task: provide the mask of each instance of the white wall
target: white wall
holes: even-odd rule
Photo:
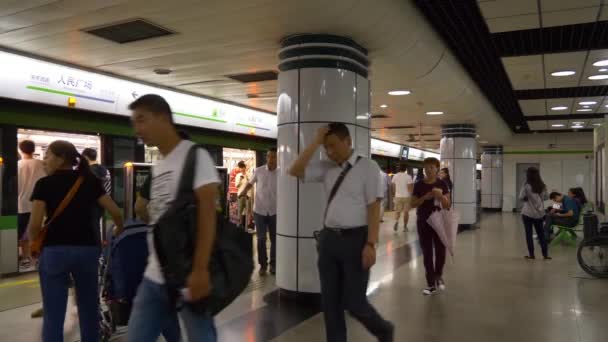
[[[505,151],[503,167],[503,211],[512,211],[516,204],[516,164],[521,163],[539,163],[541,175],[549,191],[567,192],[570,187],[579,186],[583,188],[588,198],[594,198],[594,175],[593,152],[585,153],[581,151],[593,151],[593,133],[559,133],[557,134],[537,134],[515,135],[511,141],[504,146]],[[549,144],[554,144],[550,149]]]

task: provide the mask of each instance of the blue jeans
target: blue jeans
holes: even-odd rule
[[[156,341],[162,333],[167,342],[176,342],[180,341],[180,328],[176,308],[171,306],[167,291],[164,285],[156,283],[144,278],[138,290],[133,306],[128,326],[128,342]],[[186,334],[189,342],[213,342],[217,341],[217,334],[213,319],[212,317],[196,314],[184,307],[179,313],[180,318],[182,319]]]
[[[538,219],[532,218],[522,214],[523,223],[525,228],[526,239],[528,251],[528,255],[531,257],[535,257],[533,235],[533,228],[535,229],[537,234],[539,243],[541,247],[542,254],[544,257],[548,257],[548,245],[545,231],[543,227],[543,218]]]
[[[99,341],[100,316],[98,290],[98,276],[99,248],[94,246],[49,246],[43,248],[40,259],[39,270],[40,281],[42,293],[44,313],[43,320],[43,342],[62,342],[68,294],[69,280],[70,274],[74,280],[80,325],[81,341],[94,342]]]
[[[265,216],[254,213],[254,219],[256,227],[257,239],[257,244],[258,262],[262,268],[266,268],[268,265],[267,249],[266,245],[267,241],[267,232],[269,236],[270,234],[271,246],[270,266],[274,269],[276,262],[276,215],[270,216]]]

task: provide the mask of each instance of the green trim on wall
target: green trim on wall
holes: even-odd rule
[[[0,216],[0,230],[16,230],[17,228],[17,216]]]
[[[505,151],[502,153],[507,154],[592,154],[594,150],[534,150],[530,151]]]
[[[85,111],[77,109],[58,107],[12,100],[0,99],[0,124],[11,125],[28,128],[63,131],[130,137],[134,137],[134,133],[128,118]],[[191,134],[192,140],[200,144],[211,145],[233,148],[263,150],[276,146],[276,141],[270,138],[256,137],[233,133],[214,130],[200,129],[184,126],[182,128]],[[209,118],[197,117],[202,120]],[[178,113],[183,116],[186,113]]]

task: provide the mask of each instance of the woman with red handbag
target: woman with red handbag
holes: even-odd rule
[[[63,341],[63,331],[68,295],[69,277],[74,280],[80,325],[81,340],[87,342],[99,341],[98,260],[100,249],[95,221],[95,209],[98,204],[110,213],[116,226],[115,235],[122,230],[123,222],[120,210],[104,189],[100,181],[91,173],[87,161],[77,151],[72,143],[65,141],[56,141],[50,144],[44,158],[44,164],[48,176],[41,179],[36,183],[32,196],[33,207],[28,228],[33,254],[39,254],[39,271],[44,311],[42,338],[43,342]]]

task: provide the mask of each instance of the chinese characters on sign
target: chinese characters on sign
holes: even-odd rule
[[[92,91],[93,85],[92,81],[80,79],[75,78],[71,76],[66,76],[62,74],[60,80],[57,81],[58,84],[60,84],[74,88],[85,88]]]

